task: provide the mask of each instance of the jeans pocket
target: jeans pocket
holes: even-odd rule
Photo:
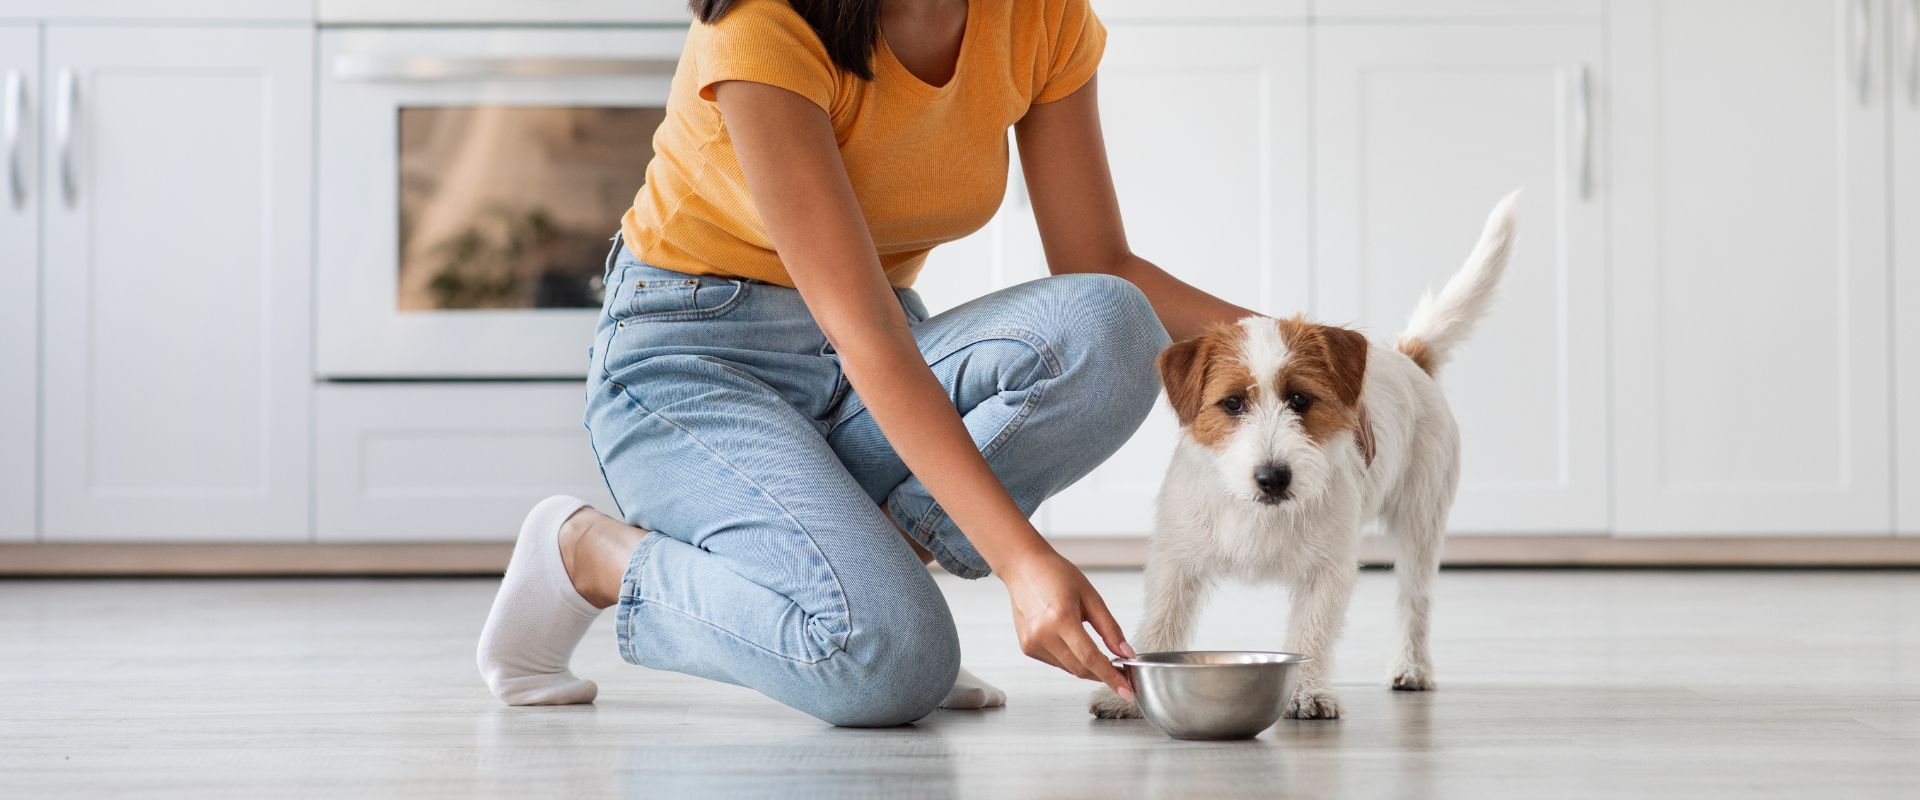
[[[703,276],[697,277],[638,280],[634,282],[625,312],[616,319],[624,325],[643,322],[686,321],[716,319],[736,309],[745,298],[750,283],[744,280]]]

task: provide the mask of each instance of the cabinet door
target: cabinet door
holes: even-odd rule
[[[1450,525],[1456,532],[1601,532],[1607,527],[1604,209],[1595,134],[1601,127],[1596,98],[1603,41],[1598,24],[1449,27],[1372,26],[1320,27],[1315,32],[1315,316],[1328,322],[1355,324],[1379,342],[1395,340],[1425,289],[1439,286],[1459,269],[1497,199],[1523,187],[1518,213],[1518,241],[1492,311],[1439,376],[1461,430],[1463,474]]]
[[[305,539],[308,533],[312,32],[303,27],[139,28],[52,26],[46,30],[47,135],[44,282],[45,303],[43,497],[45,540]]]
[[[1191,26],[1112,24],[1097,84],[1108,154],[1132,250],[1201,288],[1255,310],[1282,312],[1302,308],[1307,298],[1307,56],[1305,28],[1291,25]],[[1044,531],[1058,536],[1144,534],[1152,529],[1152,503],[1176,440],[1177,426],[1162,402],[1128,444],[1107,463],[1048,503],[1043,514]]]
[[[1627,534],[1884,534],[1890,530],[1887,106],[1885,97],[1884,2],[1748,2],[1744,0],[1623,0],[1612,5],[1613,110],[1615,123],[1613,228],[1617,526]]]
[[[582,383],[447,383],[443,384],[327,384],[316,390],[316,540],[322,542],[464,540],[512,541],[526,512],[547,495],[572,494],[608,513],[617,515],[581,420],[584,400]]]
[[[40,192],[38,183],[35,113],[41,102],[38,92],[39,28],[26,25],[0,25],[0,128],[0,218],[0,541],[32,540],[36,532],[38,403],[38,296]]]
[[[1888,27],[1897,33],[1894,78],[1890,85],[1893,140],[1893,219],[1901,222],[1893,226],[1896,347],[1894,359],[1898,461],[1895,471],[1899,479],[1897,513],[1898,531],[1908,535],[1920,535],[1920,0],[1895,0],[1897,24]]]

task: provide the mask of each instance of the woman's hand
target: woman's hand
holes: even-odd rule
[[[1096,646],[1084,627],[1089,622],[1114,654],[1130,658],[1136,655],[1100,596],[1080,570],[1044,544],[1040,550],[996,569],[1009,592],[1016,631],[1024,654],[1084,679],[1101,681],[1129,701],[1134,695],[1124,676]]]

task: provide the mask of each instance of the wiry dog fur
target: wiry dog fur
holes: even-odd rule
[[[1397,548],[1399,642],[1387,682],[1395,690],[1425,691],[1435,686],[1427,639],[1431,583],[1436,573],[1443,531],[1459,478],[1459,432],[1433,375],[1488,309],[1512,244],[1514,194],[1497,205],[1466,264],[1437,295],[1424,297],[1394,349],[1375,345],[1354,331],[1295,319],[1251,317],[1170,346],[1159,358],[1163,381],[1183,432],[1158,498],[1157,530],[1151,541],[1146,575],[1146,618],[1131,640],[1140,652],[1184,649],[1210,584],[1219,576],[1286,583],[1293,597],[1285,648],[1308,656],[1287,716],[1306,719],[1336,719],[1340,707],[1330,684],[1333,645],[1344,619],[1356,575],[1356,547],[1363,522],[1378,519]],[[1138,716],[1134,706],[1102,688],[1092,699],[1092,713],[1104,718]]]

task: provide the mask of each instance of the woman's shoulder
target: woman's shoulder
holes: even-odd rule
[[[1067,96],[1093,74],[1104,50],[1105,30],[1088,0],[987,0],[1000,5],[1008,19],[1008,37],[1015,76],[1027,85],[1030,103],[1044,103]]]
[[[743,80],[778,86],[802,95],[823,108],[831,108],[840,80],[827,49],[805,20],[786,0],[735,0],[712,22],[696,22],[690,31],[687,52],[701,98],[712,102],[712,85],[727,80]]]
[[[724,10],[709,22],[694,22],[690,34],[695,40],[709,46],[742,44],[781,45],[828,60],[826,49],[801,15],[787,0],[735,0],[724,4]]]
[[[1024,29],[1048,44],[1056,45],[1077,36],[1081,28],[1096,18],[1090,0],[990,0],[1006,7],[1010,20],[1017,30]]]

